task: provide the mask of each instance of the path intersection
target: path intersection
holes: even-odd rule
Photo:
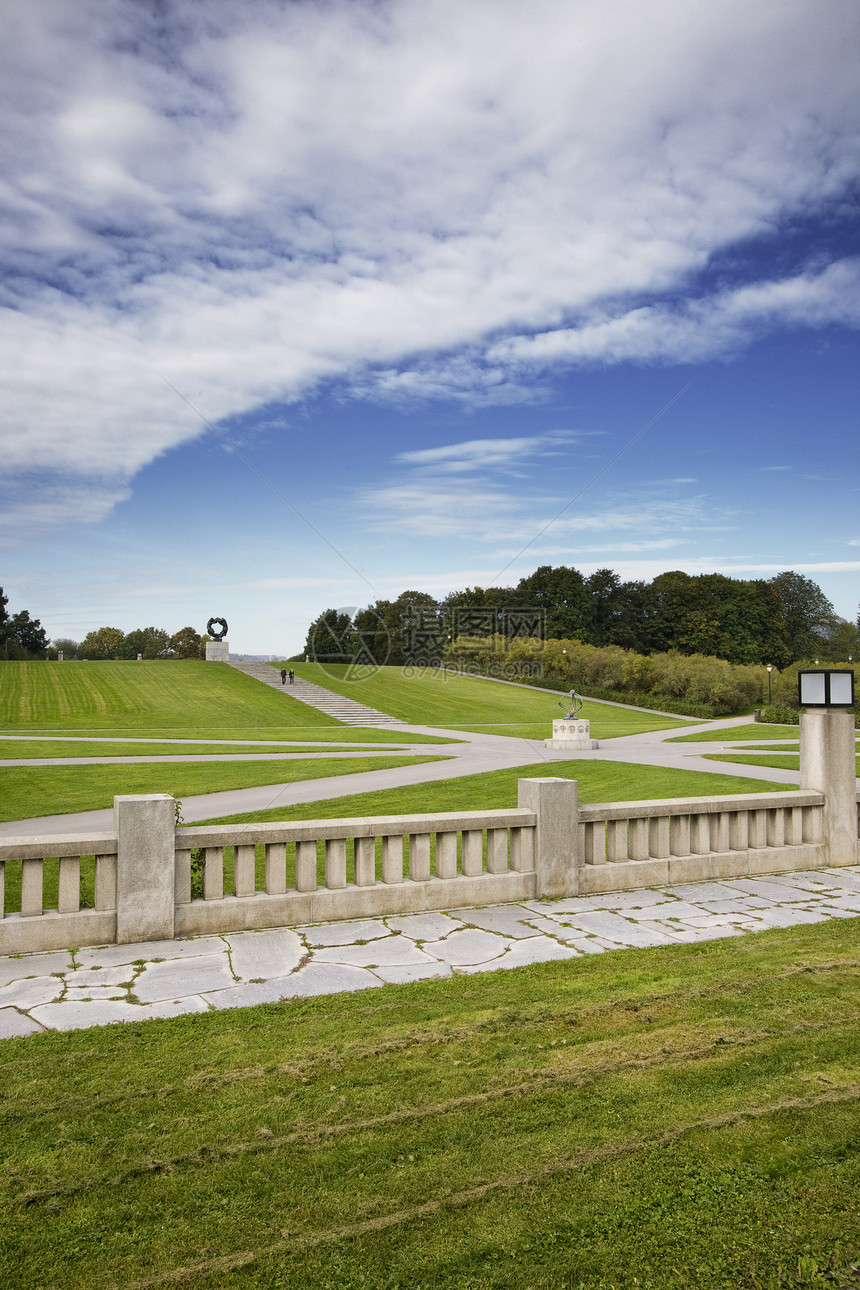
[[[191,939],[0,957],[0,1038],[229,1008],[521,966],[613,951],[713,939],[860,914],[860,866],[747,879],[741,878],[602,895],[301,927],[203,936]],[[606,760],[725,773],[725,765],[708,761],[695,745],[666,743],[681,732],[677,729],[613,738],[597,750],[568,753],[550,752],[539,741],[399,724],[403,752],[441,754],[447,761],[184,798],[182,811],[187,822],[525,765],[563,760]],[[0,824],[5,837],[111,828],[110,809]],[[797,785],[798,771],[734,765],[731,774]],[[409,744],[410,733],[452,737],[451,745]],[[714,730],[748,723],[748,717],[695,725],[691,730]],[[710,741],[708,754],[731,750],[734,744]],[[328,744],[316,755],[345,755],[342,746]],[[252,755],[302,757],[308,752]],[[380,755],[392,756],[391,744],[378,747]],[[123,764],[151,758],[121,758]]]

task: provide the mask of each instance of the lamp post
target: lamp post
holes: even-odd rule
[[[773,665],[770,664],[766,665],[768,676],[768,705],[772,705],[772,677]]]

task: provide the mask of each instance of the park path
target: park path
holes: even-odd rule
[[[688,728],[644,733],[605,740],[597,750],[570,752],[546,749],[541,741],[399,723],[403,744],[378,746],[378,756],[437,755],[447,760],[286,783],[208,793],[182,798],[183,821],[190,824],[217,817],[282,808],[361,793],[442,781],[500,769],[546,765],[550,775],[552,762],[585,760],[611,761],[732,775],[794,786],[799,783],[799,771],[709,762],[695,745],[666,743],[674,736],[685,732],[726,729],[750,722],[746,716],[692,725]],[[113,817],[111,808],[70,814],[35,817],[0,824],[0,836],[15,837],[46,833],[71,833],[110,829]],[[452,744],[409,744],[409,733],[452,738]],[[86,758],[89,764],[170,760],[174,758]],[[302,760],[309,755],[305,753],[259,754],[254,759]],[[733,750],[732,742],[712,741],[705,746],[710,754]],[[57,764],[56,759],[32,759],[24,765]],[[327,744],[317,755],[330,758],[332,746]],[[222,760],[233,761],[236,754],[225,754]]]

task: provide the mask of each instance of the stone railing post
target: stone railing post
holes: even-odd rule
[[[578,823],[578,785],[576,781],[558,778],[522,779],[518,781],[518,806],[534,811],[537,816],[535,847],[535,869],[537,877],[537,893],[539,897],[561,898],[578,894],[580,870],[583,860]]]
[[[175,816],[174,799],[167,795],[130,795],[114,797],[114,821],[117,838],[117,892],[116,941],[121,944],[174,938],[175,832]]]
[[[827,861],[829,865],[848,865],[858,863],[858,850],[855,730],[853,710],[820,709],[802,713],[800,719],[800,787],[824,793],[824,841],[827,847]]]

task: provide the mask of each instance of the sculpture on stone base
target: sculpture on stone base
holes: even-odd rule
[[[590,738],[590,720],[577,718],[577,714],[583,706],[583,700],[573,688],[567,698],[558,700],[558,707],[568,709],[566,717],[561,720],[553,720],[553,737],[544,741],[545,747],[563,751],[590,751],[598,748],[598,742]]]
[[[229,662],[229,644],[226,638],[228,627],[227,621],[222,617],[211,617],[207,623],[207,633],[211,638],[206,644],[205,656],[207,661],[218,661]]]

